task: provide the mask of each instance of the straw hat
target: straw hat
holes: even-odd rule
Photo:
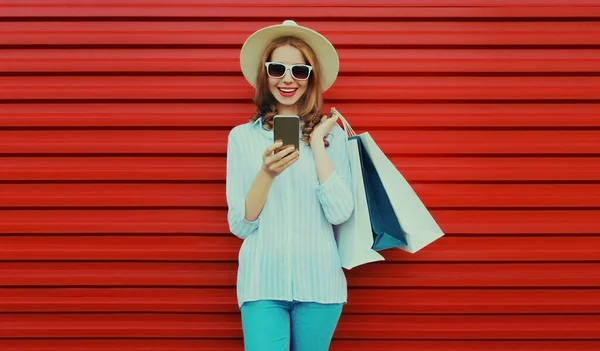
[[[256,87],[257,78],[260,61],[268,45],[277,38],[284,36],[294,36],[304,41],[311,47],[315,54],[320,65],[320,79],[322,91],[329,89],[337,77],[339,69],[339,59],[336,50],[329,40],[322,35],[315,31],[306,27],[300,26],[295,22],[291,20],[286,20],[282,24],[270,26],[260,29],[248,37],[243,46],[240,53],[240,61],[242,72],[247,81],[254,87]]]

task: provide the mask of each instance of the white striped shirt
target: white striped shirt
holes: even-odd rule
[[[347,283],[341,265],[333,232],[332,224],[340,224],[349,218],[354,208],[353,196],[350,188],[351,176],[347,148],[347,138],[345,133],[337,124],[326,139],[331,143],[326,150],[335,171],[324,183],[320,185],[312,151],[309,146],[300,141],[299,160],[275,178],[262,211],[255,222],[245,220],[245,197],[263,163],[262,155],[273,142],[273,132],[264,130],[260,117],[256,122],[239,125],[231,130],[228,140],[226,191],[228,206],[228,220],[230,229],[233,234],[244,240],[240,248],[237,284],[237,295],[239,307],[245,302],[264,299],[329,303],[345,303],[347,298]]]

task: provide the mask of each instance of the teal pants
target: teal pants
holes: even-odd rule
[[[327,351],[342,311],[343,304],[324,304],[308,302],[265,300],[260,300],[242,303],[241,310],[245,351]]]

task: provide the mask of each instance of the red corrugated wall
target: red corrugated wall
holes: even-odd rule
[[[257,28],[291,19],[325,33],[339,50],[342,68],[337,83],[325,94],[327,109],[335,105],[359,131],[369,130],[433,212],[447,236],[413,256],[397,250],[384,253],[388,261],[349,271],[349,299],[331,350],[486,351],[513,350],[600,350],[600,0],[513,0],[354,0],[260,1],[124,0],[118,1],[0,0],[0,351],[155,351],[242,350],[241,331],[234,286],[240,240],[228,233],[224,190],[226,135],[231,127],[245,121],[253,111],[252,91],[239,72],[238,53],[245,38]]]

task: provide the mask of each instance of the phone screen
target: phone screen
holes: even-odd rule
[[[284,143],[280,149],[293,145],[295,146],[296,150],[299,150],[299,146],[300,134],[299,135],[300,128],[299,117],[295,115],[276,115],[274,118],[274,142],[280,140]]]

